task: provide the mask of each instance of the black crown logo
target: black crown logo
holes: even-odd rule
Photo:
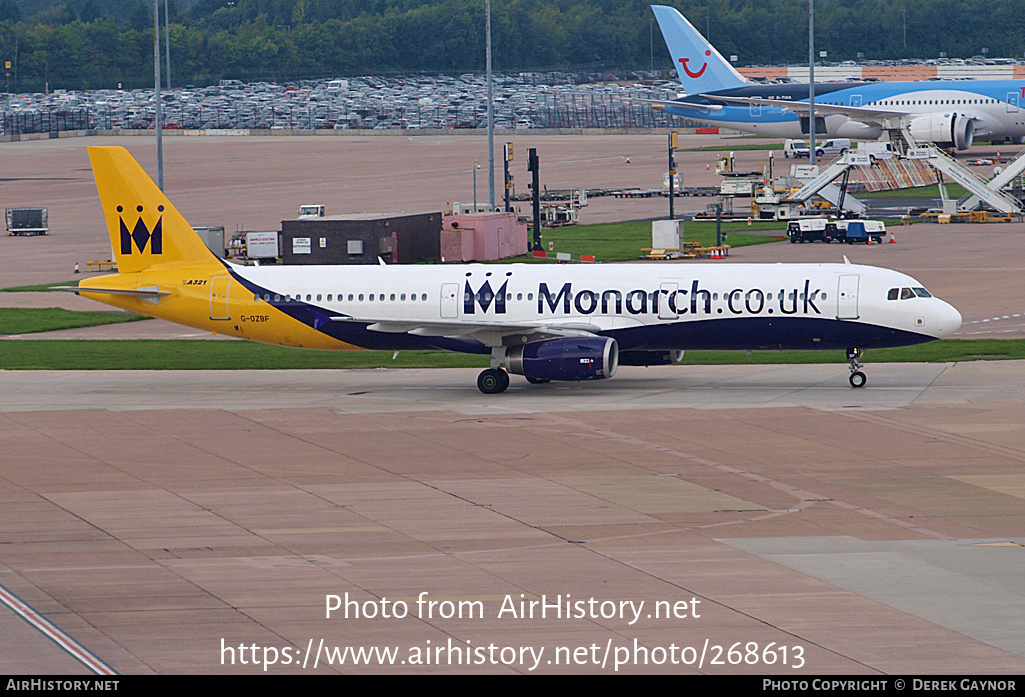
[[[140,253],[144,253],[148,243],[150,254],[157,255],[162,254],[162,214],[151,231],[147,226],[140,215],[130,232],[123,217],[119,215],[120,227],[120,243],[122,255],[132,255],[134,246]],[[145,210],[140,204],[136,209],[140,214]],[[124,212],[124,207],[119,205],[116,210],[120,213]],[[162,213],[165,207],[161,205],[156,208]]]

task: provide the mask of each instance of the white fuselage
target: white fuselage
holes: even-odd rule
[[[531,333],[526,328],[564,328],[615,337],[622,349],[755,348],[833,348],[907,345],[948,336],[960,326],[960,314],[941,299],[917,296],[901,300],[899,289],[922,287],[915,279],[895,271],[853,264],[729,264],[487,265],[475,264],[458,266],[230,267],[234,279],[230,293],[232,304],[266,303],[343,341],[368,348],[407,348],[430,337],[462,336],[451,325],[480,325],[480,345],[508,343],[509,335]],[[898,288],[898,300],[887,299],[893,288]]]

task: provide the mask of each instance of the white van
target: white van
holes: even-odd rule
[[[895,151],[891,142],[887,141],[872,141],[870,142],[859,142],[857,145],[857,153],[868,153],[872,161],[891,158],[895,155]]]
[[[808,143],[802,140],[786,140],[783,149],[785,158],[810,158],[810,149]]]
[[[831,155],[840,155],[846,153],[851,147],[850,139],[842,138],[828,140],[816,144],[816,156]]]

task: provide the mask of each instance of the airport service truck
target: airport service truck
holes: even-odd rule
[[[44,235],[49,232],[48,221],[48,208],[10,208],[6,209],[7,235]]]

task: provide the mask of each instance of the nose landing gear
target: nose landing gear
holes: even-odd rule
[[[846,353],[850,366],[851,373],[849,377],[849,382],[853,388],[858,388],[862,387],[866,384],[867,378],[865,374],[861,371],[862,365],[859,360],[863,353],[861,349],[857,347],[851,347],[847,349]]]

